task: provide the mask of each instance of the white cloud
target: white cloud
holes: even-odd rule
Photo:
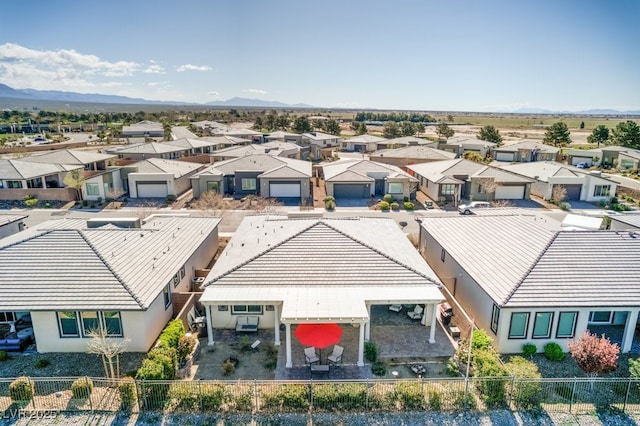
[[[267,94],[268,92],[262,89],[243,89],[242,92],[249,93],[251,93],[263,95]]]
[[[190,64],[185,64],[176,68],[177,73],[178,72],[193,71],[210,71],[212,68],[208,66],[198,66]]]
[[[207,95],[215,97],[219,97],[220,95],[220,93],[216,91],[211,91],[207,93]]]
[[[166,88],[171,87],[171,85],[169,81],[159,81],[157,82],[149,82],[146,84],[150,87],[162,87]]]
[[[156,64],[150,64],[146,69],[142,70],[143,73],[152,74],[166,74],[165,68],[161,66]]]

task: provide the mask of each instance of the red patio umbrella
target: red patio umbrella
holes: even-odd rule
[[[302,345],[311,346],[322,349],[339,342],[343,331],[341,327],[334,323],[324,324],[305,324],[307,323],[298,325],[294,333]]]

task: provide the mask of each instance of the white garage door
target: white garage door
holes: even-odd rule
[[[510,162],[514,161],[514,153],[502,152],[498,152],[496,155],[496,160],[499,161],[506,161]]]
[[[270,197],[284,198],[287,197],[301,197],[301,188],[300,183],[270,183],[269,191]]]
[[[593,160],[593,158],[591,157],[581,157],[575,156],[573,157],[572,158],[572,165],[576,166],[578,164],[582,162],[587,162],[585,163],[591,164]]]
[[[147,183],[137,182],[137,194],[138,198],[165,198],[168,194],[168,186],[166,182],[161,182]]]
[[[497,199],[523,199],[525,192],[525,186],[500,186],[496,188],[495,197]]]

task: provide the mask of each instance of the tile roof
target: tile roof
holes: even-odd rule
[[[626,232],[604,231],[553,231],[545,228],[537,216],[482,216],[423,218],[422,225],[489,295],[499,305],[509,307],[556,307],[639,306],[640,301],[640,235]]]
[[[494,148],[495,152],[516,152],[519,150],[531,150],[536,149],[544,153],[556,153],[560,151],[560,148],[555,147],[544,144],[542,142],[529,140],[525,140],[515,143],[509,144]]]
[[[233,175],[238,171],[257,171],[265,173],[286,166],[291,169],[296,170],[303,175],[311,178],[312,170],[311,162],[281,157],[277,157],[266,154],[253,154],[218,162],[197,174],[195,177],[202,175],[216,175],[221,173],[227,175]]]
[[[19,221],[28,217],[28,215],[18,214],[0,214],[0,227],[15,222]]]
[[[517,163],[501,165],[500,168],[505,170],[535,179],[544,182],[548,182],[550,177],[568,177],[583,178],[587,176],[593,178],[615,183],[604,174],[598,175],[573,166],[563,164],[558,162],[546,161],[538,161],[534,162]]]
[[[55,150],[42,154],[38,154],[23,158],[20,160],[42,163],[55,163],[60,164],[83,165],[115,158],[117,157],[112,154],[104,154],[92,151],[72,150],[68,150]]]
[[[390,139],[384,142],[390,145],[422,145],[422,146],[426,145],[430,146],[437,147],[438,143],[433,141],[413,136],[406,136],[402,137]]]
[[[628,226],[632,228],[640,228],[640,214],[632,214],[627,213],[623,214],[620,214],[609,216],[612,221],[615,221]]]
[[[376,151],[369,156],[372,158],[376,157],[399,158],[404,158],[438,160],[444,160],[455,159],[457,155],[454,153],[445,151],[428,146],[420,145],[418,146],[409,146],[393,149],[385,149]]]
[[[126,147],[115,150],[119,154],[126,154],[124,153],[135,154],[139,153],[142,154],[158,154],[175,152],[184,150],[185,148],[181,146],[172,145],[165,142],[161,143],[157,142],[150,142]]]
[[[485,168],[486,166],[482,164],[463,159],[455,159],[451,160],[445,160],[405,166],[409,169],[433,182],[437,182],[446,177],[458,176],[460,175],[469,176]]]
[[[220,220],[215,218],[171,217],[158,217],[138,229],[124,229],[109,227],[86,229],[86,220],[78,219],[53,220],[0,240],[0,310],[134,310],[147,309],[174,275],[186,262],[200,245],[216,228]]]
[[[413,181],[417,180],[396,166],[382,163],[378,163],[374,161],[354,159],[347,159],[323,165],[323,171],[326,181],[332,181],[334,177],[341,175],[346,171],[348,171],[359,174],[362,176],[368,176],[372,174],[383,175],[386,177],[403,177]]]
[[[56,174],[82,168],[84,166],[76,165],[41,163],[21,160],[7,159],[0,159],[0,179],[13,180],[31,179],[32,178],[39,177],[51,174]]]
[[[345,142],[364,143],[377,143],[386,141],[388,139],[372,135],[364,134],[363,135],[359,135],[345,140]]]
[[[182,147],[184,149],[194,149],[213,146],[217,145],[214,142],[205,140],[188,138],[180,138],[175,140],[164,142],[166,144],[178,147]]]
[[[152,158],[144,160],[125,166],[138,169],[135,173],[167,173],[172,174],[175,178],[179,178],[204,167],[204,165],[199,163],[193,163],[185,161],[170,160],[157,158]]]

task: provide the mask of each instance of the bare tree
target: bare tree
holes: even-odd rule
[[[283,203],[274,198],[267,198],[258,196],[250,198],[249,209],[259,211],[257,212],[268,214],[272,214],[279,213],[283,204]]]
[[[85,182],[85,179],[80,169],[71,170],[64,178],[63,182],[66,186],[72,188],[76,190],[77,198],[78,200],[82,200],[82,188]]]
[[[207,215],[217,217],[221,217],[229,212],[232,207],[230,201],[225,200],[222,194],[211,191],[207,191],[200,196],[197,200],[191,203],[191,208],[203,211]]]
[[[497,190],[498,184],[496,183],[494,178],[482,178],[478,180],[479,187],[483,188],[487,196],[487,201],[490,201],[494,199],[496,190]]]
[[[91,354],[96,354],[100,355],[102,360],[106,377],[112,379],[116,379],[120,377],[119,360],[119,354],[125,352],[129,339],[114,338],[108,337],[108,331],[101,327],[95,329],[89,330],[87,334],[91,338],[87,344],[87,352]]]
[[[567,196],[567,191],[565,186],[561,185],[554,185],[552,191],[552,200],[554,203],[559,204],[565,200]]]

